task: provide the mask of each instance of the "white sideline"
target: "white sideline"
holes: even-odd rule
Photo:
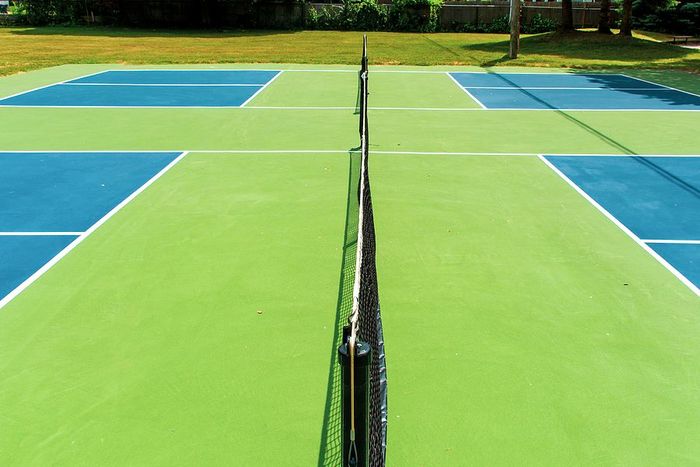
[[[488,110],[488,108],[469,91],[466,87],[462,86],[450,72],[445,72],[446,75],[461,89],[474,101],[480,106],[482,110]]]
[[[251,101],[256,97],[281,75],[282,75],[283,71],[280,71],[273,77],[264,85],[238,107],[243,108]]]
[[[590,203],[633,240],[660,263],[693,292],[700,297],[700,289],[650,247],[620,221],[604,208],[587,193],[550,162],[542,154],[537,157]]]
[[[0,300],[0,310],[10,302],[51,268],[76,247],[92,233],[118,212],[186,156],[189,152],[183,152],[140,187],[121,202],[100,219],[88,229],[82,233],[73,241],[17,287]]]

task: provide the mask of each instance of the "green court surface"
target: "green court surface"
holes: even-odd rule
[[[0,465],[340,465],[338,442],[338,369],[335,354],[347,293],[353,187],[358,131],[356,67],[242,65],[219,68],[286,70],[243,108],[41,108],[0,106],[0,151],[186,151],[186,155],[0,310]],[[375,67],[370,69],[371,172],[377,240],[377,258],[388,376],[387,465],[697,465],[700,461],[700,302],[697,294],[543,162],[539,155],[700,155],[700,111],[485,111],[440,68]],[[61,66],[0,79],[0,97],[120,66]],[[677,73],[638,73],[642,78],[697,93],[697,78]]]

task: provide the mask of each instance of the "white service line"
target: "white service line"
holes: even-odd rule
[[[657,239],[642,239],[641,241],[648,244],[673,244],[694,245],[700,245],[700,240],[679,240]]]
[[[483,109],[486,110],[487,108],[485,105],[469,92],[469,90],[463,86],[454,78],[450,72],[445,72],[446,75],[461,89],[473,100]]]
[[[255,106],[251,105],[244,108],[249,109],[274,110],[354,110],[358,108],[354,106],[321,107],[322,106]]]
[[[143,87],[261,87],[265,84],[195,84],[185,83],[181,84],[171,83],[89,83],[67,82],[58,84],[68,86],[102,86],[109,87],[120,86]]]
[[[244,68],[218,68],[214,69],[210,68],[205,69],[195,68],[185,68],[175,69],[171,68],[139,69],[134,69],[126,68],[124,69],[112,69],[104,70],[104,72],[143,72],[166,71],[189,72],[230,72],[234,71],[259,72],[273,72],[277,73],[282,71],[285,72],[315,72],[330,73],[334,72],[347,73],[358,73],[358,70],[346,69],[266,69]]]
[[[87,153],[183,153],[224,154],[228,153],[235,154],[282,154],[286,153],[303,154],[312,154],[337,153],[346,154],[350,152],[358,152],[359,149],[238,149],[178,149],[164,150],[160,149],[120,150],[76,150],[64,149],[60,150],[0,150],[0,156],[4,153],[58,153],[65,154],[74,153],[78,154]],[[544,153],[514,152],[456,152],[434,151],[417,151],[403,150],[399,151],[383,150],[370,150],[372,154],[443,155],[468,156],[529,156],[527,157],[538,156]],[[547,152],[546,156],[596,157],[621,157],[642,158],[646,157],[673,158],[700,158],[700,155],[692,154],[621,154],[579,153],[553,153]]]
[[[238,107],[243,108],[259,94],[265,89],[281,75],[282,75],[283,71],[279,71],[275,76],[270,79],[267,83],[258,90],[244,102]]]
[[[544,157],[543,155],[538,155],[539,159],[565,181],[612,222],[632,239],[667,269],[692,291],[700,297],[700,289],[661,256],[657,253],[621,222],[604,208],[587,193]]]
[[[655,88],[622,88],[600,87],[531,87],[509,86],[462,86],[466,89],[504,90],[572,90],[595,91],[659,91],[664,92],[675,91],[675,90],[663,87]]]
[[[0,98],[0,108],[35,108],[58,109],[209,109],[214,110],[218,109],[233,110],[245,109],[262,110],[325,110],[329,111],[348,110],[353,110],[357,107],[345,107],[337,106],[319,107],[289,106],[219,106],[166,106],[144,105],[114,106],[80,105],[23,105],[3,104]],[[406,111],[465,112],[475,111],[500,112],[628,112],[684,112],[689,113],[700,112],[700,108],[696,109],[595,109],[565,108],[486,108],[466,90],[462,88],[473,99],[483,107],[457,108],[433,108],[411,107],[369,107],[369,110]],[[261,88],[256,94],[262,91]]]
[[[27,232],[29,231],[19,232],[6,231],[8,232],[0,232],[0,236],[78,236],[83,234],[85,232],[61,232],[39,231],[35,231]]]
[[[82,233],[66,247],[23,282],[13,290],[0,300],[0,310],[11,301],[69,253],[91,234],[107,221],[175,165],[186,156],[189,152],[183,152],[140,187],[111,210],[88,229]]]

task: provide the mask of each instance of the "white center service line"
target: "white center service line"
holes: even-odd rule
[[[78,236],[83,234],[85,232],[76,232],[54,231],[21,231],[15,232],[10,231],[6,232],[0,232],[0,236]]]
[[[203,84],[183,83],[91,83],[69,82],[59,84],[65,86],[92,86],[115,87],[123,86],[138,87],[261,87],[265,84],[221,84],[207,83]]]
[[[695,245],[700,245],[700,240],[679,240],[657,239],[642,239],[641,241],[648,244],[674,244]]]

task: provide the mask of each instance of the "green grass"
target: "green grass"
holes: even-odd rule
[[[175,63],[299,63],[356,64],[359,32],[313,31],[241,31],[231,32],[155,31],[131,29],[75,27],[47,27],[43,28],[0,28],[0,74],[4,75],[63,64],[80,63],[170,64]],[[523,36],[521,56],[516,60],[507,60],[508,36],[499,34],[438,33],[434,34],[394,33],[369,33],[372,64],[411,65],[473,65],[478,66],[501,65],[584,68],[672,68],[700,72],[700,52],[655,42],[642,35],[638,39],[615,36],[601,36],[589,30],[563,36],[555,34]]]

